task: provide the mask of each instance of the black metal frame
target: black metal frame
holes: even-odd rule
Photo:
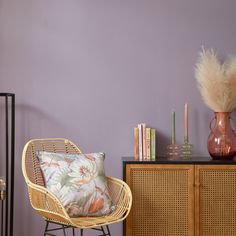
[[[60,230],[64,230],[63,231],[64,236],[66,236],[66,229],[71,228],[72,230],[72,235],[75,236],[75,229],[79,229],[72,226],[66,225],[59,223],[47,220],[46,219],[46,224],[44,234],[44,236],[50,235],[48,236],[56,236],[56,235],[51,233],[51,232]],[[103,226],[100,227],[102,228],[91,228],[91,229],[99,231],[100,231],[104,234],[98,235],[101,236],[111,236],[111,235],[108,224],[107,226],[106,224],[106,230],[105,230]],[[49,229],[49,224],[54,224],[60,226],[55,228]],[[80,229],[80,236],[83,236],[83,233],[84,229]],[[104,231],[108,231],[106,232]]]
[[[6,154],[5,158],[6,192],[6,199],[3,201],[2,199],[1,210],[1,236],[3,236],[4,231],[6,236],[13,236],[13,228],[14,206],[14,166],[15,144],[15,94],[11,93],[0,93],[0,97],[5,98],[5,136]],[[5,212],[5,218],[3,217]],[[5,221],[5,227],[3,226]]]

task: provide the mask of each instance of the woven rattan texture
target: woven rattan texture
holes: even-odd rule
[[[131,187],[133,196],[132,219],[132,236],[185,236],[190,235],[189,232],[189,193],[188,184],[189,170],[148,168],[149,169],[135,169],[131,169]]]
[[[200,172],[200,234],[202,236],[236,236],[236,169],[209,169],[201,169]]]
[[[36,152],[39,151],[43,151],[65,153],[80,153],[80,150],[71,142],[65,140],[65,141],[58,139],[52,140],[54,139],[50,140],[47,140],[47,142],[43,141],[45,140],[40,140],[33,142],[30,143],[26,151],[26,162],[25,162],[27,174],[29,179],[34,183],[39,185],[44,186],[41,170],[39,166],[39,162],[36,156]]]

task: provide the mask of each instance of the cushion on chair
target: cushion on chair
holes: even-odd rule
[[[58,197],[67,211],[70,217],[87,216],[100,216],[109,214],[113,209],[111,198],[108,191],[107,181],[104,170],[104,160],[105,156],[104,153],[78,154],[53,153],[41,151],[38,151],[37,156],[39,160],[41,169],[43,173],[47,189],[48,189]]]

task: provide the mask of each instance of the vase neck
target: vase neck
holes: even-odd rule
[[[231,112],[215,112],[215,114],[216,124],[222,127],[228,126],[228,124],[230,128],[230,118]]]

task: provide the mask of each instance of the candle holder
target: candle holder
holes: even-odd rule
[[[181,145],[181,157],[184,159],[191,159],[192,155],[193,145],[189,143],[188,128],[188,113],[189,107],[188,109],[188,104],[186,103],[184,107],[184,143],[185,144]]]
[[[191,159],[193,152],[193,145],[188,142],[188,140],[185,140],[184,144],[182,145],[181,146],[181,157],[184,159]]]
[[[170,160],[174,160],[179,158],[180,154],[180,149],[179,145],[178,145],[174,143],[170,144],[167,146],[167,158]]]
[[[176,135],[175,118],[175,111],[172,111],[171,129],[171,145],[170,143],[167,147],[167,157],[169,160],[173,160],[178,158],[179,156],[180,150],[179,145],[176,144]]]

